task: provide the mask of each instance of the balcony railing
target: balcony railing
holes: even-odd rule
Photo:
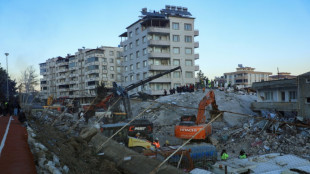
[[[195,60],[199,59],[199,54],[194,54],[194,56]]]
[[[195,66],[195,71],[199,71],[199,65],[195,65],[194,68]]]
[[[170,53],[159,53],[151,52],[153,53],[149,53],[149,57],[160,58],[170,58]]]
[[[194,30],[194,36],[199,36],[199,30]]]
[[[149,40],[148,43],[148,45],[160,45],[169,46],[170,45],[170,41],[168,40]]]
[[[167,70],[171,69],[171,66],[169,65],[149,65],[149,70]]]
[[[199,42],[194,42],[194,48],[199,48]]]
[[[149,33],[170,33],[170,28],[164,27],[166,28],[156,27],[148,27],[147,29]]]

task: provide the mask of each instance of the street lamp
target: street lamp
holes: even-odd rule
[[[7,73],[7,98],[9,102],[9,95],[8,82],[9,75],[8,72],[8,57],[9,53],[5,53],[6,59]]]

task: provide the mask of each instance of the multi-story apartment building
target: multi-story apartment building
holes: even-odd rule
[[[120,83],[122,79],[122,70],[121,66],[122,58],[122,48],[112,47],[102,47],[94,49],[80,49],[73,55],[68,55],[64,58],[60,57],[48,59],[45,63],[40,63],[40,74],[44,76],[41,80],[41,91],[45,99],[51,95],[55,98],[66,97],[79,99],[81,103],[89,103],[95,95],[95,86],[102,82],[108,87],[112,87],[112,83],[116,82]]]
[[[276,75],[273,75],[269,76],[269,80],[277,80],[288,79],[292,79],[298,77],[294,75],[290,75],[292,74],[288,72],[280,72]]]
[[[227,83],[233,85],[239,85],[243,87],[251,87],[254,82],[268,81],[269,79],[269,75],[273,74],[270,72],[261,72],[255,71],[254,72],[255,68],[247,67],[243,67],[241,63],[240,65],[239,63],[238,68],[236,68],[236,72],[223,73]]]
[[[143,90],[145,92],[154,95],[163,94],[164,89],[168,90],[168,89],[182,85],[191,84],[195,84],[195,71],[199,71],[199,66],[194,63],[200,56],[193,51],[200,46],[199,44],[194,38],[199,35],[199,31],[194,29],[194,19],[186,8],[171,6],[166,6],[166,8],[156,12],[157,11],[148,12],[146,8],[142,8],[142,18],[133,23],[127,27],[127,31],[120,35],[122,40],[120,45],[124,48],[123,74],[124,78],[122,85],[126,86],[148,77],[173,68],[178,66],[182,66],[182,71],[176,71],[154,80],[145,85],[132,91],[134,92]]]

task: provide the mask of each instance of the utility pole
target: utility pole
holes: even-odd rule
[[[7,98],[9,102],[9,95],[8,82],[9,75],[8,72],[8,57],[9,53],[5,53],[6,59],[7,73]]]

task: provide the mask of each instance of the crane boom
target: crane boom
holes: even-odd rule
[[[179,67],[174,68],[158,74],[147,78],[143,80],[141,80],[136,83],[131,84],[126,87],[125,88],[126,91],[129,91],[137,87],[149,82],[162,76],[177,70],[182,68],[180,67],[182,66],[177,66]]]

